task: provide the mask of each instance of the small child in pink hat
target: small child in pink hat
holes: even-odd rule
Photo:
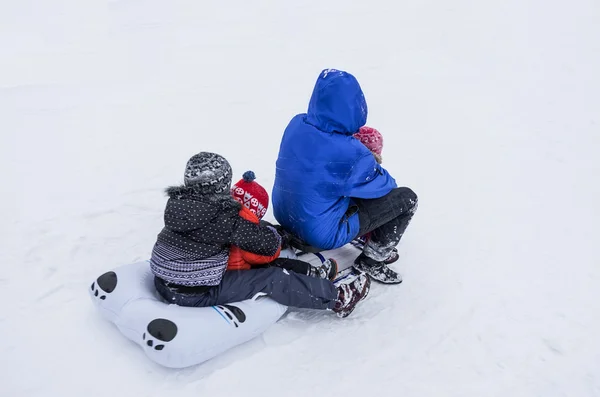
[[[377,129],[367,126],[363,126],[353,136],[366,146],[373,154],[378,164],[382,163],[383,138],[381,134]]]
[[[363,125],[353,136],[357,139],[371,151],[378,164],[382,163],[383,138],[381,134],[377,129]],[[396,261],[399,257],[398,253],[395,247],[389,258],[383,262],[390,264]],[[364,245],[369,238],[370,232],[364,236],[358,238]]]

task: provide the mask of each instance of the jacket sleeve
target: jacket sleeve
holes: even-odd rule
[[[342,187],[341,196],[370,199],[383,197],[393,189],[397,187],[396,181],[381,165],[377,163],[373,155],[368,153],[357,160],[349,171],[348,177]]]
[[[267,264],[273,261],[278,258],[280,254],[281,248],[279,248],[275,255],[269,256],[265,256],[252,253],[245,251],[241,251],[242,258],[251,265],[260,265]]]
[[[278,254],[281,246],[281,238],[275,229],[272,227],[255,224],[238,216],[233,228],[229,243],[238,247],[245,251],[263,256],[273,256]]]

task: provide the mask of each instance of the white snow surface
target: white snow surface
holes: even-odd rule
[[[0,396],[355,396],[600,396],[600,105],[600,7],[597,0],[516,0],[330,1],[63,0],[0,1],[0,160],[1,164],[0,337]],[[392,266],[404,275],[404,283],[396,286],[374,285],[370,295],[347,320],[323,312],[293,311],[259,338],[202,365],[183,370],[169,370],[156,365],[95,312],[86,290],[98,275],[121,264],[148,258],[162,222],[165,186],[181,183],[186,160],[198,151],[218,151],[231,161],[236,181],[249,168],[270,192],[280,138],[291,116],[305,111],[317,74],[324,68],[346,69],[359,79],[369,104],[368,124],[385,134],[384,165],[402,185],[413,187],[421,199],[418,211],[399,248],[400,260]]]

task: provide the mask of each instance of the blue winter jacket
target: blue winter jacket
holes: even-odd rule
[[[313,91],[307,113],[298,115],[293,118],[284,132],[276,165],[276,173],[272,197],[275,218],[283,226],[313,246],[325,249],[331,249],[343,246],[357,236],[359,229],[359,218],[351,198],[380,198],[396,187],[396,181],[375,160],[370,151],[360,142],[352,136],[361,126],[365,125],[367,116],[367,105],[359,83],[351,74],[342,71],[327,69],[320,74]]]

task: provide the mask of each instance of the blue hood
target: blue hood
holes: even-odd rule
[[[349,135],[356,132],[366,124],[368,111],[366,101],[360,85],[354,76],[346,72],[333,69],[326,69],[321,72],[315,86],[310,101],[306,121],[318,129],[325,132],[336,132]]]

